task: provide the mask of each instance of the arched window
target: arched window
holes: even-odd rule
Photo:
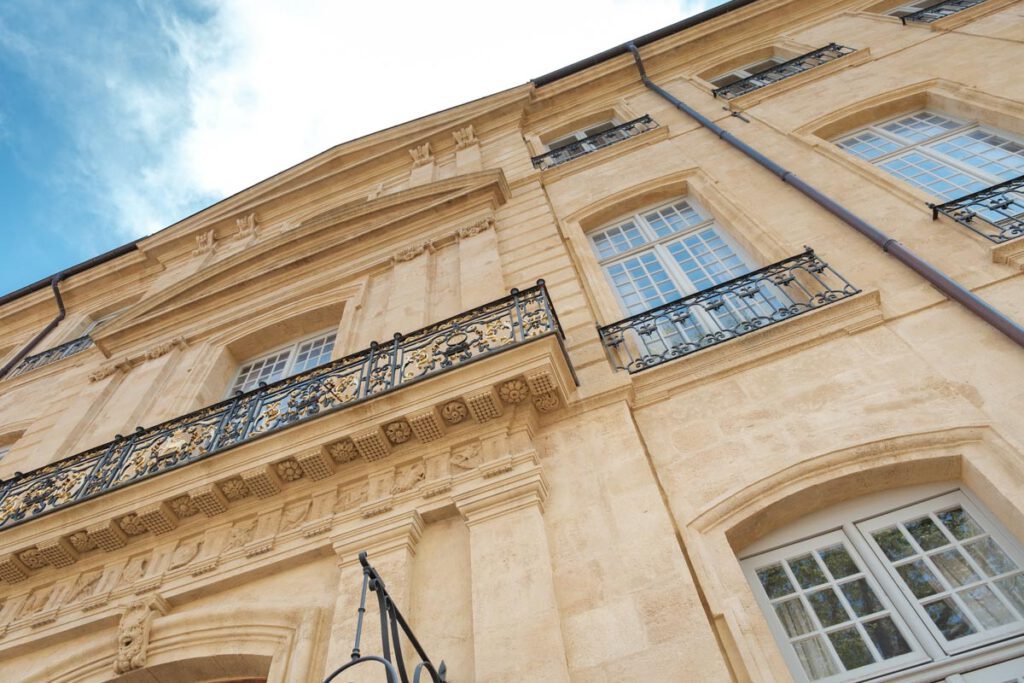
[[[1024,174],[1024,144],[1010,133],[927,110],[921,110],[877,123],[837,139],[836,144],[851,153],[874,164],[900,179],[924,190],[941,201],[956,199]]]
[[[827,511],[815,515],[815,525],[798,524],[771,537],[781,543],[740,560],[742,566],[795,679],[835,683],[867,680],[898,670],[917,668],[935,673],[928,680],[995,682],[1015,681],[1024,670],[1024,553],[1018,540],[1009,535],[968,492],[958,489],[936,495],[875,498],[873,502],[845,504],[833,519]],[[1016,662],[1008,670],[1006,660]]]

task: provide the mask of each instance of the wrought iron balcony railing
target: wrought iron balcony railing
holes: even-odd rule
[[[855,49],[833,43],[828,45],[719,88],[713,89],[712,94],[723,99],[732,99],[793,76],[839,58],[855,51]]]
[[[939,205],[929,204],[933,212],[933,221],[941,213],[980,235],[996,243],[1001,243],[1024,235],[1024,174],[991,187]]]
[[[901,20],[904,25],[908,22],[930,23],[965,10],[982,3],[985,0],[945,0],[913,13],[902,16]]]
[[[650,310],[599,328],[599,333],[614,367],[635,373],[786,320],[861,292],[823,261],[808,247],[805,252]]]
[[[371,344],[370,348],[163,423],[116,439],[103,445],[0,483],[0,529],[8,527],[185,465],[302,422],[340,410],[461,366],[554,334],[561,341],[563,335],[543,281],[536,285],[407,335],[396,334],[391,341]]]
[[[657,123],[648,114],[636,119],[570,144],[562,146],[532,158],[533,167],[543,170],[551,168],[598,150],[633,137],[658,127]]]
[[[92,346],[92,340],[89,336],[85,335],[39,353],[27,356],[8,373],[7,377],[15,377],[37,368],[45,366],[76,354]]]

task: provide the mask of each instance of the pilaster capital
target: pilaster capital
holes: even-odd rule
[[[548,493],[548,486],[540,466],[536,465],[527,469],[516,471],[506,476],[490,480],[482,486],[477,487],[470,491],[454,495],[453,499],[457,508],[469,526],[491,520],[498,517],[534,507],[543,513],[543,505]]]
[[[423,532],[424,522],[416,509],[374,518],[370,521],[355,528],[337,533],[331,537],[331,544],[338,558],[339,565],[345,567],[358,562],[358,554],[364,550],[371,557],[405,549],[410,555],[415,554],[415,548]]]

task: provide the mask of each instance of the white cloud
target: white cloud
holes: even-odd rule
[[[88,174],[102,208],[125,237],[150,233],[209,203],[240,190],[340,142],[504,89],[705,9],[715,0],[570,0],[559,2],[524,0],[515,3],[445,2],[336,2],[304,0],[220,0],[191,13],[143,4],[144,12],[156,14],[157,43],[169,47],[159,80],[129,59],[101,52],[101,63],[81,64],[82,77],[94,81],[102,106],[76,121],[82,172]]]

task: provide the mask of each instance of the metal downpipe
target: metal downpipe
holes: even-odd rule
[[[63,273],[52,276],[50,284],[59,310],[54,318],[0,370],[0,381],[26,356],[31,352],[40,341],[54,329],[64,319],[66,312],[64,304],[59,288],[59,284],[63,278]]]
[[[628,48],[633,55],[643,84],[718,136],[721,139],[739,150],[822,207],[865,236],[899,261],[922,276],[932,285],[951,299],[959,303],[1020,346],[1024,348],[1024,328],[966,288],[918,256],[912,251],[813,186],[808,183],[695,110],[650,80],[646,73],[639,51],[634,43],[629,43]]]

